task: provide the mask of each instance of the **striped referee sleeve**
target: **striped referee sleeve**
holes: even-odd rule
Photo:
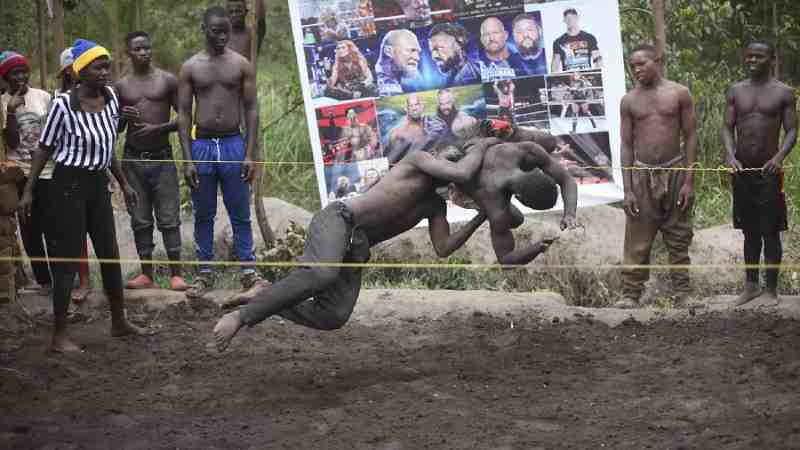
[[[67,98],[63,96],[60,96],[53,101],[52,107],[48,113],[44,129],[40,138],[40,145],[45,147],[52,152],[55,151],[55,145],[61,138],[64,133],[66,111],[64,103]]]

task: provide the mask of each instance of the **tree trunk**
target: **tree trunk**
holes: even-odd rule
[[[60,58],[60,54],[65,48],[64,15],[63,0],[53,0],[54,17],[53,21],[55,49],[55,54]],[[59,69],[60,67],[60,61],[59,63]]]
[[[265,164],[256,164],[256,170],[254,196],[254,206],[258,223],[265,245],[270,246],[275,240],[275,236],[268,221],[267,215],[263,205]],[[249,18],[250,25],[251,45],[250,52],[252,56],[252,62],[256,68],[256,75],[258,78],[257,63],[258,58],[257,49],[257,29],[256,8],[251,8]],[[248,130],[248,132],[255,132],[258,148],[254,155],[257,162],[263,162],[265,153],[259,129],[254,130]]]
[[[112,67],[113,79],[118,79],[121,77],[122,67],[122,61],[120,47],[119,29],[120,27],[120,15],[119,0],[107,0],[107,15],[110,19],[111,31],[111,41]]]
[[[655,38],[655,44],[657,56],[661,61],[666,72],[665,50],[666,46],[665,19],[665,15],[664,0],[652,0],[651,6],[653,11]]]
[[[38,45],[40,64],[40,88],[43,90],[48,91],[47,82],[47,76],[48,72],[47,67],[47,47],[46,43],[47,39],[46,16],[46,10],[47,6],[44,2],[47,0],[37,0],[36,3],[37,8],[38,40]]]

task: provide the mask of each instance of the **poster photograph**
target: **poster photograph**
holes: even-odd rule
[[[550,132],[555,135],[571,134],[589,132],[608,131],[607,121],[605,115],[605,104],[601,71],[588,71],[572,72],[565,74],[551,75],[547,77],[547,101],[549,106],[550,120]]]
[[[324,164],[329,165],[370,160],[383,157],[378,135],[376,111],[374,101],[369,100],[336,105],[317,109],[317,121]]]
[[[372,0],[301,0],[301,20],[303,32],[303,40],[305,45],[325,44],[347,39],[351,40],[369,37],[376,34]]]
[[[379,33],[384,33],[396,29],[408,29],[428,27],[436,23],[448,22],[454,19],[452,12],[452,4],[454,0],[372,0],[375,14],[375,22]]]
[[[625,92],[618,0],[556,0],[552,1],[494,0],[304,0],[290,3],[295,44],[304,51],[297,53],[298,62],[305,68],[301,76],[322,203],[362,193],[409,152],[431,152],[456,142],[458,129],[473,127],[485,118],[504,120],[520,126],[548,131],[558,138],[558,147],[552,154],[579,182],[579,207],[615,201],[622,197],[619,164],[619,103]],[[475,212],[448,207],[448,217],[456,221],[469,219]],[[531,211],[517,204],[524,213]]]
[[[325,44],[309,45],[304,45],[304,50],[308,77],[311,89],[311,98],[327,98],[328,102],[374,97],[378,94],[374,67],[377,56],[375,50],[375,37],[367,39],[355,40],[341,40]]]
[[[531,77],[503,80],[498,80],[483,84],[483,91],[486,102],[486,108],[487,118],[503,120],[514,124],[518,126],[533,127],[543,130],[549,130],[551,121],[548,108],[546,84],[544,76]]]
[[[432,152],[443,145],[455,142],[455,133],[462,128],[475,126],[477,122],[485,117],[485,104],[481,85],[454,88],[448,88],[380,99],[377,103],[382,147],[389,164],[395,164],[409,152],[422,151]]]

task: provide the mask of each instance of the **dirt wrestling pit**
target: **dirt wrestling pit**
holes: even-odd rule
[[[732,310],[729,297],[708,300],[706,309],[696,311],[591,309],[565,306],[556,294],[509,294],[486,292],[368,290],[363,294],[352,321],[338,332],[319,332],[272,319],[255,328],[243,330],[226,353],[218,354],[211,344],[210,331],[219,313],[214,303],[130,306],[129,318],[159,331],[151,337],[111,339],[105,309],[88,306],[76,314],[70,331],[85,347],[85,353],[65,356],[45,353],[49,330],[46,316],[24,334],[3,333],[0,368],[0,449],[383,449],[718,448],[800,448],[800,298],[788,298],[781,306]],[[40,307],[46,310],[46,299],[38,299]]]

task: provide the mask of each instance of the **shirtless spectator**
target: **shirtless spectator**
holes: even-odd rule
[[[781,232],[787,230],[787,208],[783,190],[783,162],[797,141],[797,124],[796,99],[792,88],[774,79],[771,72],[775,59],[774,47],[770,43],[756,41],[750,44],[744,51],[744,61],[749,74],[749,79],[736,83],[728,90],[722,135],[726,159],[733,170],[733,219],[735,228],[741,229],[744,235],[744,259],[747,266],[744,290],[737,300],[737,305],[741,305],[759,297],[775,305],[778,301],[777,289],[782,253]],[[761,257],[762,245],[765,263],[772,266],[766,269],[766,290],[762,293],[760,286],[758,265]],[[784,130],[784,140],[780,142],[780,129]]]
[[[366,59],[356,45],[349,39],[336,42],[335,59],[325,91],[325,96],[341,100],[375,96],[376,92],[373,77]]]
[[[419,75],[418,67],[421,56],[421,47],[415,34],[408,30],[401,29],[391,31],[384,36],[380,48],[378,60],[375,69],[378,80],[379,95],[388,96],[403,93],[407,84],[413,82]]]
[[[424,104],[417,94],[409,94],[406,100],[406,115],[397,126],[390,131],[383,154],[388,158],[389,164],[397,163],[409,153],[420,151],[430,151],[441,135],[441,123],[436,119],[424,115]]]
[[[177,80],[175,76],[152,65],[152,47],[149,35],[138,30],[127,35],[126,39],[127,53],[132,64],[132,71],[114,85],[120,99],[122,120],[121,129],[127,127],[124,155],[123,169],[130,184],[137,191],[139,200],[135,206],[128,205],[135,242],[141,262],[142,273],[125,283],[127,289],[155,288],[152,257],[155,246],[153,238],[154,224],[153,216],[163,239],[164,246],[171,265],[170,289],[180,291],[188,289],[181,272],[180,202],[180,191],[177,170],[174,164],[162,162],[173,158],[168,134],[177,131],[177,121],[170,121],[171,108],[177,110]]]
[[[182,66],[178,79],[179,135],[184,157],[184,177],[191,188],[195,222],[194,235],[201,264],[193,286],[186,293],[189,298],[200,298],[212,289],[215,276],[209,263],[213,258],[214,223],[217,207],[217,190],[221,187],[224,203],[230,219],[233,232],[234,251],[241,265],[241,286],[246,290],[264,283],[254,266],[255,258],[250,215],[250,185],[255,172],[253,156],[258,144],[258,132],[248,133],[246,142],[240,132],[240,104],[244,111],[248,130],[258,130],[256,78],[254,66],[245,58],[227,47],[231,29],[231,23],[226,11],[220,7],[210,7],[204,14],[202,29],[205,37],[205,49],[192,57]],[[190,134],[194,103],[196,106],[196,139],[192,139]],[[219,161],[194,163],[193,161]]]
[[[232,27],[228,45],[232,49],[252,62],[255,62],[257,56],[251,54],[252,44],[251,30],[247,27],[246,22],[248,11],[248,0],[226,0],[225,7],[229,15]],[[256,51],[259,55],[266,32],[266,24],[264,0],[255,0],[256,10]]]
[[[692,96],[687,88],[662,77],[662,66],[652,45],[640,45],[634,49],[629,58],[629,66],[637,81],[635,88],[626,94],[621,101],[622,144],[621,151],[622,166],[654,170],[623,170],[625,222],[624,265],[649,265],[652,246],[656,235],[660,230],[669,255],[669,264],[682,266],[671,271],[674,304],[679,307],[687,304],[690,282],[687,266],[690,262],[688,251],[693,237],[692,220],[692,207],[694,202],[693,175],[691,171],[669,169],[679,167],[689,167],[695,162],[697,140],[695,115]],[[623,298],[617,303],[618,307],[637,307],[644,289],[644,283],[650,277],[648,268],[623,269]]]

